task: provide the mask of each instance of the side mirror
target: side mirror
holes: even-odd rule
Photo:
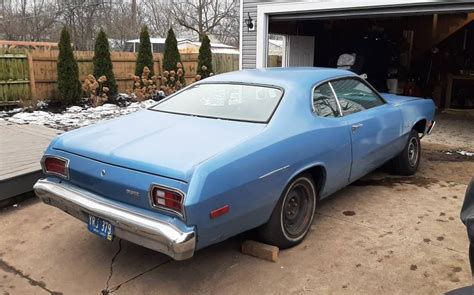
[[[360,75],[361,78],[365,80],[369,79],[368,78],[368,75],[365,73],[364,73]]]

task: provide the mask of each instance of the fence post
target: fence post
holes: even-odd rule
[[[30,92],[31,99],[34,100],[36,99],[36,88],[34,72],[33,64],[33,60],[31,52],[28,52],[27,54],[28,66],[29,80]]]

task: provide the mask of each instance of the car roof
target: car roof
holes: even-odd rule
[[[279,86],[285,88],[296,85],[313,85],[318,82],[346,76],[358,76],[352,72],[345,70],[332,68],[310,67],[286,67],[284,68],[270,68],[245,70],[230,72],[217,75],[207,78],[203,80],[204,83],[213,82],[237,82],[272,85]]]

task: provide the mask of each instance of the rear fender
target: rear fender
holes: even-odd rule
[[[323,162],[319,161],[305,165],[295,170],[294,170],[285,184],[285,188],[290,184],[292,180],[296,178],[299,175],[303,173],[308,172],[312,169],[318,166],[322,168],[323,170],[323,178],[318,180],[319,179],[313,179],[317,187],[318,191],[318,198],[321,198],[320,197],[324,191],[324,189],[326,181],[326,170],[327,172],[326,166]]]

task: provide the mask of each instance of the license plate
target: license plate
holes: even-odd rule
[[[114,228],[114,226],[109,222],[101,218],[91,215],[89,215],[88,228],[89,231],[96,234],[102,238],[111,241],[113,240]]]

